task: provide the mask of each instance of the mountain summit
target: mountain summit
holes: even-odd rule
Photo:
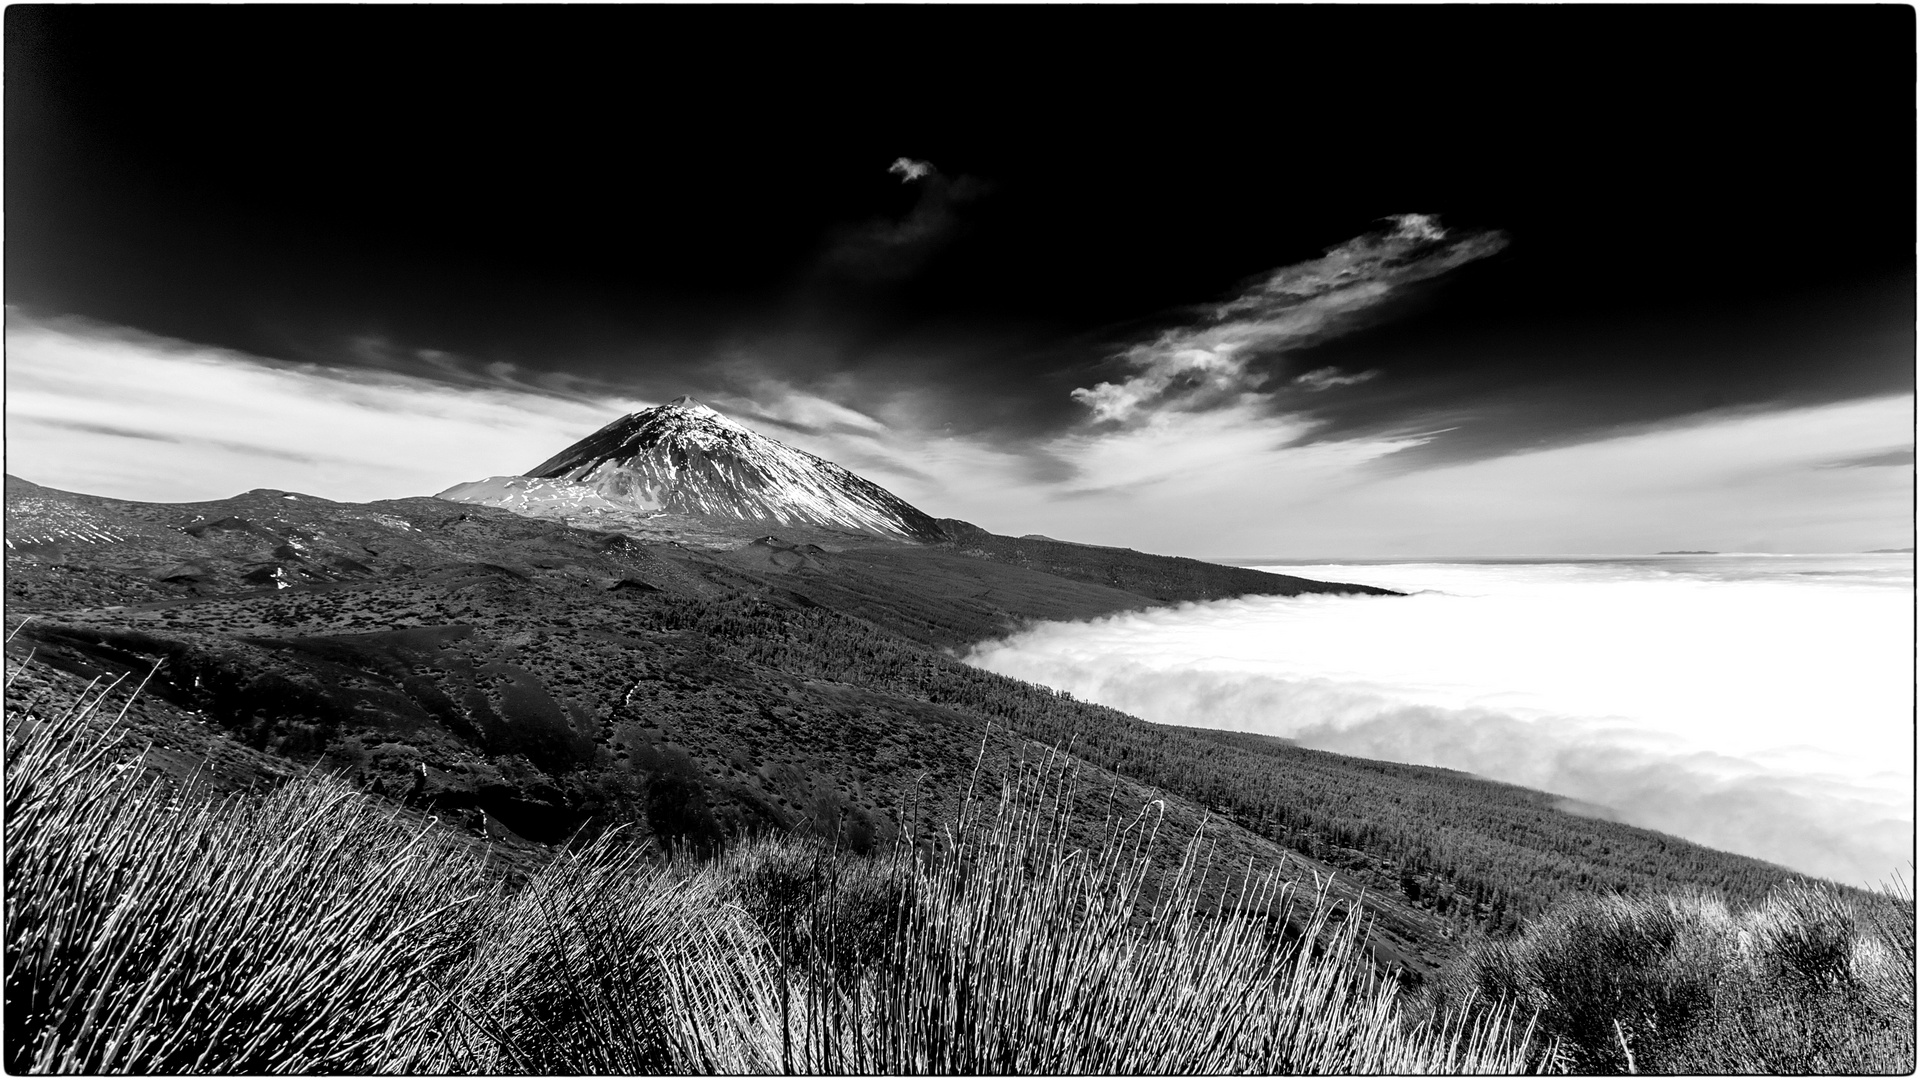
[[[933,518],[882,488],[840,466],[761,435],[685,395],[666,404],[621,417],[517,478],[495,478],[449,489],[441,497],[503,505],[557,500],[585,506],[611,506],[640,511],[662,511],[792,525],[814,525],[924,541],[946,539]]]

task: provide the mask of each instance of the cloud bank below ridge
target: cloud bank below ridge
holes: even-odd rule
[[[1564,582],[1541,568],[1480,568],[1457,576],[1460,590],[1401,598],[1251,598],[1074,624],[1047,624],[975,649],[968,661],[999,673],[1049,685],[1156,722],[1262,732],[1343,754],[1456,769],[1605,807],[1621,820],[1846,882],[1871,886],[1907,872],[1913,837],[1911,696],[1910,593],[1898,583],[1830,585],[1815,578],[1770,583],[1676,580],[1654,571],[1607,580],[1587,570]],[[1324,576],[1361,581],[1366,567],[1338,567]],[[1368,582],[1400,587],[1388,574]]]

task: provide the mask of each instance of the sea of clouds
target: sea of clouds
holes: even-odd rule
[[[1914,587],[1912,555],[1884,556],[1675,556],[1639,559],[1265,566],[1276,572],[1404,590],[1407,597],[1338,596],[1254,597],[1123,615],[1084,623],[1050,623],[976,647],[966,659],[982,668],[1057,688],[1156,722],[1263,732],[1321,750],[1460,770],[1565,796],[1568,813],[1595,813],[1840,881],[1870,886],[1912,877],[1914,802]]]

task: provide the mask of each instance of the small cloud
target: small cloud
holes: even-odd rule
[[[889,166],[889,172],[901,176],[904,182],[921,181],[919,198],[911,210],[899,220],[879,219],[839,229],[822,259],[821,269],[868,282],[880,282],[908,277],[961,229],[960,207],[986,193],[987,185],[967,176],[951,178],[937,171],[930,163],[902,157]]]
[[[1387,219],[1395,228],[1364,235],[1327,249],[1321,257],[1276,269],[1246,286],[1238,296],[1215,305],[1199,322],[1165,331],[1156,339],[1131,346],[1115,358],[1133,371],[1125,379],[1074,390],[1071,396],[1090,409],[1095,422],[1136,420],[1166,409],[1188,410],[1221,407],[1264,389],[1269,376],[1257,363],[1358,329],[1380,319],[1382,305],[1415,283],[1437,277],[1504,249],[1508,238],[1498,231],[1455,233],[1441,227],[1435,215],[1402,214]],[[1297,379],[1305,389],[1324,389],[1369,377],[1341,375],[1328,369]]]
[[[889,167],[889,173],[900,175],[904,184],[922,179],[933,174],[936,170],[930,162],[912,159],[903,156],[896,159]]]
[[[1299,375],[1292,380],[1293,385],[1309,391],[1322,391],[1337,387],[1353,385],[1365,382],[1377,376],[1378,372],[1372,370],[1351,374],[1342,373],[1335,367],[1325,367]]]
[[[1396,227],[1393,238],[1419,242],[1436,242],[1447,237],[1447,230],[1440,226],[1437,215],[1417,214],[1401,214],[1388,216],[1382,220],[1394,223]]]

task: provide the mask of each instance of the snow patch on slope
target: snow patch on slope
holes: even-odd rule
[[[671,403],[622,417],[531,470],[525,479],[569,484],[593,491],[607,503],[623,509],[663,510],[736,519],[844,528],[910,539],[940,539],[944,535],[931,518],[884,489],[835,464],[760,435],[692,399],[683,397]],[[503,492],[501,498],[559,498],[573,487]],[[452,493],[472,485],[460,485],[445,496],[515,508],[508,503]]]
[[[563,511],[585,513],[657,508],[618,504],[607,499],[592,487],[570,481],[522,476],[496,476],[455,485],[437,494],[436,498],[493,506],[520,513],[532,513],[544,511]]]

